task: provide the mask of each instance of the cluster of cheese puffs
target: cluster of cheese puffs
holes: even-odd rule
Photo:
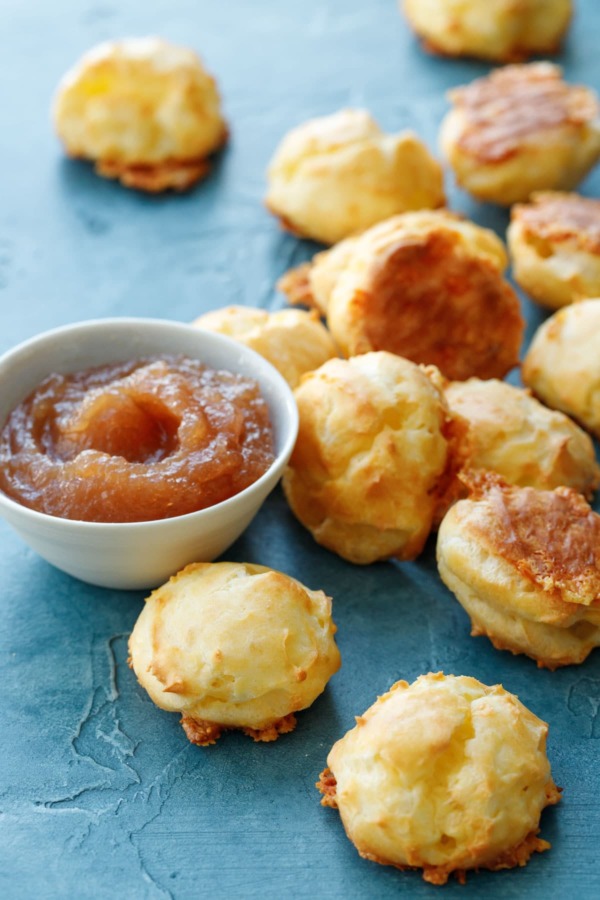
[[[571,1],[404,0],[405,15],[430,50],[512,63],[450,94],[452,108],[440,127],[441,150],[459,185],[480,200],[513,206],[508,242],[515,280],[534,301],[557,312],[539,329],[522,365],[523,390],[502,380],[518,363],[525,330],[518,297],[504,275],[510,257],[496,234],[445,209],[443,168],[413,131],[385,134],[367,111],[349,109],[303,123],[284,137],[269,164],[266,206],[290,232],[331,246],[282,278],[279,285],[293,307],[274,312],[237,306],[214,310],[194,323],[244,342],[273,362],[295,391],[300,417],[299,437],[282,485],[290,508],[318,543],[353,563],[416,558],[435,529],[439,575],[471,616],[474,634],[486,634],[496,647],[527,655],[549,668],[581,662],[600,642],[600,518],[587,504],[600,480],[591,433],[600,436],[600,202],[570,193],[600,158],[600,105],[591,89],[566,83],[557,65],[523,60],[556,51],[571,19]],[[549,845],[537,837],[541,810],[559,799],[545,751],[546,725],[501,687],[486,687],[472,678],[430,674],[393,685],[334,747],[319,781],[324,805],[338,807],[348,835],[363,857],[400,868],[418,867],[433,884],[473,868],[499,869],[525,864],[532,853]],[[150,596],[130,638],[131,665],[157,705],[179,713],[190,741],[208,746],[226,729],[239,728],[257,740],[273,740],[294,728],[296,712],[310,705],[340,666],[330,598],[281,573],[251,564],[203,563],[189,566]],[[134,39],[96,47],[63,79],[54,106],[55,125],[69,155],[94,161],[98,173],[143,191],[184,190],[205,176],[228,134],[215,82],[192,52],[156,39]]]

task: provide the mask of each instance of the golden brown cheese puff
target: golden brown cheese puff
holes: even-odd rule
[[[536,660],[540,667],[554,668],[582,662],[600,642],[600,516],[593,512],[582,496],[570,488],[562,487],[548,491],[506,485],[498,476],[486,473],[471,479],[471,498],[460,501],[448,511],[439,528],[437,551],[439,575],[471,617],[474,635],[486,634],[497,648],[525,654]]]
[[[507,235],[515,280],[535,301],[546,307],[556,309],[581,300],[600,296],[600,201],[568,193],[548,192],[533,195],[531,204],[513,206]]]
[[[259,353],[275,366],[292,388],[296,387],[302,375],[317,368],[329,359],[339,354],[331,336],[315,311],[287,310],[268,312],[262,309],[239,306],[230,306],[209,312],[192,322],[195,326],[229,336]]]
[[[227,137],[227,126],[221,115],[219,94],[214,80],[206,71],[195,52],[154,37],[143,37],[103,43],[88,51],[62,79],[53,104],[53,116],[55,127],[68,155],[95,161],[98,174],[111,178],[117,178],[126,186],[150,192],[187,189],[207,174],[210,168],[208,158],[223,145]]]
[[[241,729],[256,740],[271,741],[296,727],[295,712],[311,705],[341,664],[334,636],[336,629],[331,617],[331,600],[321,591],[312,591],[289,576],[258,565],[238,563],[201,563],[189,565],[150,595],[136,623],[129,642],[131,664],[141,685],[160,708],[182,714],[182,724],[190,741],[202,745],[214,743],[224,729]]]
[[[441,493],[446,489],[450,421],[443,396],[425,372],[409,361],[385,352],[367,354],[347,360],[332,359],[314,372],[305,375],[295,393],[299,411],[299,436],[282,484],[293,513],[320,544],[352,562],[366,564],[392,556],[408,560],[418,556],[429,534]]]
[[[572,0],[467,0],[403,0],[401,5],[410,24],[429,50],[450,56],[469,56],[503,62],[523,60],[532,55],[546,55],[556,52],[570,21],[572,10]]]
[[[450,93],[453,108],[444,119],[441,129],[441,146],[459,185],[479,199],[505,205],[527,200],[533,192],[543,190],[568,190],[574,188],[600,158],[600,107],[595,93],[586,87],[567,84],[562,80],[560,68],[549,63],[540,62],[505,67]]]
[[[593,443],[589,436],[564,414],[546,408],[527,391],[494,379],[485,381],[473,378],[463,382],[451,382],[445,388],[445,395],[451,412],[468,422],[466,454],[470,468],[490,470],[499,474],[510,484],[548,489],[566,485],[589,497],[600,483],[600,469],[596,461]]]
[[[317,787],[323,792],[322,805],[338,808],[347,835],[363,858],[402,869],[421,868],[426,882],[444,885],[452,872],[464,883],[466,870],[482,868],[496,870],[525,865],[533,852],[548,850],[550,845],[537,837],[542,809],[559,801],[560,793],[553,781],[546,751],[547,725],[499,685],[489,687],[470,677],[429,673],[410,684],[400,680],[356,720],[357,725],[333,746]]]
[[[266,205],[281,221],[284,227],[301,236],[328,244],[333,244],[394,214],[409,210],[438,207],[444,204],[443,176],[441,167],[424,145],[410,130],[393,135],[384,134],[367,111],[346,109],[335,114],[310,120],[293,129],[284,137],[269,165]]]
[[[576,419],[588,430],[600,438],[600,299],[591,299],[561,309],[542,324],[535,334],[522,366],[522,379],[546,405],[564,412]]]
[[[292,302],[310,302],[324,312],[335,342],[346,356],[381,350],[389,351],[418,363],[436,365],[448,379],[462,380],[472,376],[487,378],[504,376],[517,362],[524,329],[518,298],[502,274],[508,260],[502,243],[494,233],[442,210],[407,213],[378,224],[357,238],[350,238],[316,257],[312,266],[292,270],[278,284]]]

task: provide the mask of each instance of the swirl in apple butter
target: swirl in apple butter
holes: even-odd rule
[[[268,408],[255,381],[229,372],[213,370],[197,361],[183,357],[161,357],[115,363],[66,375],[51,374],[10,414],[0,433],[0,489],[11,498],[30,508],[58,517],[97,522],[129,522],[171,518],[211,506],[235,495],[258,479],[274,461],[273,437]]]

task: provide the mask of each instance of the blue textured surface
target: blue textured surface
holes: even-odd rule
[[[428,670],[470,674],[490,684],[500,681],[551,724],[549,751],[557,783],[565,787],[563,803],[543,815],[543,833],[554,846],[522,870],[470,876],[466,887],[448,884],[444,897],[598,898],[600,686],[600,651],[583,665],[554,672],[538,671],[532,661],[495,651],[485,639],[470,639],[467,617],[436,577],[431,546],[416,564],[355,567],[318,548],[292,517],[278,491],[228,556],[281,569],[333,595],[344,667],[314,707],[299,716],[298,730],[273,744],[255,744],[240,735],[228,735],[207,751],[189,745],[176,717],[155,709],[126,666],[128,634],[142,605],[142,595],[88,587],[49,567],[0,522],[0,895],[4,898],[189,898],[425,898],[437,893],[414,873],[403,874],[360,860],[344,834],[337,813],[320,808],[314,784],[332,744],[375,697],[400,676],[409,680]],[[117,4],[111,0],[2,0],[3,96],[0,138],[0,351],[44,329],[81,319],[114,315],[145,315],[190,320],[207,309],[228,303],[281,306],[273,287],[277,275],[310,255],[313,248],[283,234],[263,209],[264,169],[276,143],[290,125],[347,105],[367,106],[389,130],[411,125],[434,146],[446,89],[487,71],[486,65],[427,58],[409,33],[392,0],[265,0],[261,3],[158,0]],[[48,102],[59,76],[87,47],[104,38],[153,32],[197,48],[219,80],[232,130],[232,142],[209,180],[186,197],[147,198],[95,177],[88,166],[63,160],[48,123]],[[562,61],[569,79],[599,85],[600,5],[582,0]],[[452,205],[502,233],[508,216],[451,191]],[[599,194],[600,171],[583,185],[586,194]],[[532,328],[543,317],[524,302]]]

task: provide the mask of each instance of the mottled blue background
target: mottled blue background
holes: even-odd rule
[[[346,839],[337,814],[320,807],[314,785],[331,745],[391,682],[432,670],[470,674],[490,684],[500,681],[551,724],[549,750],[557,783],[565,787],[563,803],[543,816],[543,834],[554,843],[551,852],[535,857],[525,870],[472,875],[465,888],[451,882],[443,891],[446,897],[598,898],[600,698],[600,652],[581,666],[550,673],[470,637],[467,617],[435,575],[432,546],[416,564],[353,567],[318,547],[294,520],[277,491],[227,557],[277,567],[332,595],[344,667],[292,734],[268,746],[231,733],[210,750],[189,745],[175,717],[153,707],[126,666],[127,640],[144,595],[92,588],[52,569],[0,523],[0,896],[8,898],[345,898],[432,897],[438,893],[415,873],[402,873],[362,861]],[[424,56],[391,0],[264,0],[257,2],[66,0],[2,0],[0,8],[2,60],[0,142],[0,351],[52,326],[96,316],[143,315],[190,320],[207,309],[234,302],[277,308],[274,280],[289,266],[309,257],[314,247],[283,234],[262,207],[265,165],[282,133],[303,119],[348,105],[368,107],[388,130],[411,126],[434,147],[448,89],[488,70],[486,65]],[[89,166],[64,160],[49,123],[48,106],[57,79],[84,50],[101,39],[152,32],[197,48],[219,80],[233,138],[210,179],[188,195],[148,198],[95,177]],[[600,5],[582,1],[561,60],[569,78],[599,85]],[[450,190],[452,205],[503,234],[508,215]],[[582,189],[598,195],[600,171]],[[524,301],[531,328],[543,318]]]

